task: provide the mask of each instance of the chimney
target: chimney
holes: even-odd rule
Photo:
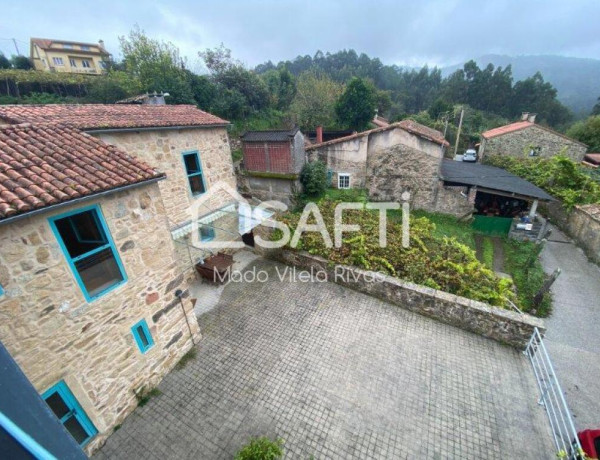
[[[538,114],[534,113],[530,113],[528,116],[527,121],[529,121],[531,123],[535,123],[536,115]]]
[[[323,127],[321,126],[317,126],[316,129],[316,143],[322,143],[323,141]]]
[[[529,116],[529,112],[522,112],[521,119],[521,121],[528,121]]]
[[[101,49],[105,49],[104,46],[104,42],[101,38],[98,42],[99,46]]]

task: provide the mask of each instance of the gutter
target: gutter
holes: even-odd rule
[[[79,128],[83,131],[89,134],[118,133],[121,132],[130,132],[153,131],[171,130],[194,129],[202,129],[223,128],[227,128],[231,123],[226,123],[224,124],[203,125],[175,126],[153,127],[142,127],[120,128],[92,129]]]
[[[165,175],[147,180],[107,190],[90,195],[88,195],[59,203],[16,215],[0,220],[0,227],[4,224],[10,223],[39,214],[53,211],[64,207],[70,205],[89,201],[110,194],[156,183],[166,178],[166,174]]]

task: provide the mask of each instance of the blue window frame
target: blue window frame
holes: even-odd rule
[[[197,196],[206,192],[206,184],[203,172],[199,154],[196,150],[192,152],[183,152],[183,159],[185,170],[188,180],[190,191],[193,196]]]
[[[94,300],[127,281],[127,276],[105,221],[98,205],[93,205],[49,218],[49,222],[79,286],[88,302]]]
[[[203,225],[199,228],[200,240],[203,242],[207,242],[213,240],[215,237],[215,229],[212,227],[207,225]]]
[[[78,402],[71,391],[63,380],[61,380],[41,395],[42,397],[55,415],[80,446],[84,446],[99,432],[96,428]]]
[[[142,319],[131,328],[132,333],[135,339],[137,345],[142,354],[145,354],[148,350],[154,346],[154,341],[151,334],[145,319]]]
[[[0,297],[4,295],[5,292],[3,287],[0,283]]]

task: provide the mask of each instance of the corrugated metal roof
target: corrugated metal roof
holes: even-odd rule
[[[289,141],[292,136],[293,138],[300,129],[296,127],[290,130],[276,130],[254,131],[248,131],[244,133],[241,137],[242,141],[249,142],[282,142]]]
[[[441,177],[444,181],[476,186],[508,193],[512,193],[520,195],[548,201],[556,200],[553,197],[540,188],[529,182],[503,169],[478,163],[468,163],[444,159],[442,162],[441,171]]]

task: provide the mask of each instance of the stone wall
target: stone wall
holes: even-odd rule
[[[181,305],[174,295],[176,289],[186,289],[184,275],[178,271],[172,242],[158,185],[151,184],[45,213],[0,226],[0,281],[6,292],[0,299],[0,339],[40,393],[63,378],[100,433],[85,447],[88,454],[94,451],[137,405],[134,390],[154,387],[190,348],[192,344]],[[127,277],[127,282],[90,303],[86,301],[49,225],[48,217],[92,204],[99,205],[123,264]],[[155,343],[146,354],[140,354],[130,328],[141,319],[146,319]],[[184,298],[183,302],[192,331],[199,339],[199,330],[189,298]]]
[[[291,205],[295,194],[301,190],[302,186],[297,178],[292,178],[262,177],[258,175],[254,175],[250,172],[240,171],[237,175],[238,188],[241,193],[248,194],[257,199],[262,201],[273,200],[280,201],[289,206]]]
[[[556,202],[544,206],[543,211],[550,219],[552,223],[556,224],[559,228],[569,235],[594,263],[600,264],[600,205],[589,205],[575,206],[571,211],[567,211],[560,203]]]
[[[532,316],[502,309],[441,291],[407,282],[397,278],[348,266],[337,266],[333,269],[327,260],[307,253],[286,250],[280,251],[271,251],[264,254],[281,262],[309,270],[327,272],[328,280],[379,298],[416,313],[421,314],[517,348],[524,350],[536,326],[543,333],[545,329],[543,321]]]
[[[444,185],[443,181],[438,181],[435,204],[433,211],[453,215],[457,217],[462,217],[475,211],[474,202],[475,204],[476,187],[458,186],[448,186]]]
[[[512,132],[488,139],[483,139],[481,144],[480,151],[481,156],[497,154],[500,155],[508,155],[520,157],[529,157],[530,147],[540,147],[539,157],[549,157],[559,154],[563,148],[567,148],[565,154],[575,161],[581,162],[587,150],[586,146],[567,137],[534,124],[533,126],[527,128]]]
[[[364,188],[366,185],[366,179],[367,153],[369,140],[369,136],[361,136],[343,142],[339,142],[306,151],[310,161],[319,160],[326,164],[327,169],[334,172],[330,186],[337,188],[338,184],[337,179],[337,173],[343,173],[350,174],[350,188]]]
[[[198,151],[208,191],[217,182],[222,181],[235,189],[236,185],[233,169],[231,153],[226,128],[209,128],[201,129],[132,131],[111,133],[99,133],[93,134],[105,142],[112,144],[141,159],[158,170],[166,173],[167,179],[159,183],[160,189],[171,227],[187,221],[191,218],[189,208],[196,198],[192,197],[182,157],[183,152]],[[211,210],[226,205],[227,198],[222,202],[216,202],[210,205]]]

